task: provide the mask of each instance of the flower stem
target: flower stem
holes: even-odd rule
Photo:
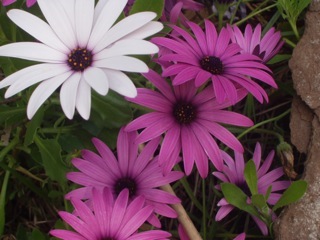
[[[171,204],[172,208],[177,212],[178,216],[178,220],[179,222],[183,227],[185,231],[189,237],[189,239],[196,240],[202,240],[202,239],[199,233],[195,227],[193,223],[187,213],[182,204]],[[161,189],[174,195],[175,195],[175,193],[170,185],[168,184],[169,185],[162,186]]]

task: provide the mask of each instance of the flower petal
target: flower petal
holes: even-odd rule
[[[76,101],[76,107],[80,115],[86,120],[88,120],[90,116],[91,102],[91,89],[90,87],[84,79],[82,75],[78,88],[78,91]]]
[[[76,35],[78,42],[79,47],[83,48],[86,47],[91,33],[93,21],[94,11],[94,1],[90,0],[84,0],[80,1],[76,1],[75,4],[75,29]]]
[[[59,75],[42,82],[35,90],[32,94],[29,100],[27,108],[27,115],[29,119],[31,119],[39,108],[50,95],[72,74],[72,72],[66,72],[66,73]]]
[[[104,71],[99,68],[92,67],[88,67],[83,73],[83,78],[95,91],[101,95],[106,95],[108,92],[109,88],[109,84],[108,79]]]
[[[94,61],[92,65],[94,67],[98,67],[111,69],[124,71],[131,72],[148,72],[148,66],[142,61],[138,59],[132,57],[126,56],[116,56],[112,57],[100,60]]]
[[[14,23],[32,36],[43,43],[55,49],[64,53],[68,53],[69,49],[65,46],[57,36],[49,25],[45,22],[39,18],[25,11],[24,11],[17,9],[13,9],[9,11],[8,11],[7,15]]]
[[[72,119],[74,115],[75,109],[76,100],[78,91],[78,87],[81,77],[82,74],[80,72],[76,72],[66,80],[63,84],[60,91],[60,103],[64,113],[70,119]]]

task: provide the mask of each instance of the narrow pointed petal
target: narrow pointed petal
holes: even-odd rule
[[[139,28],[133,32],[123,37],[122,39],[143,39],[153,35],[159,32],[163,29],[163,24],[159,22],[152,21]]]
[[[39,64],[39,67],[35,68],[31,68],[35,70],[36,71],[29,72],[24,75],[21,76],[20,74],[17,75],[18,77],[14,82],[8,89],[5,94],[6,98],[10,97],[32,85],[37,83],[55,76],[69,72],[69,68],[67,67],[63,64]],[[44,66],[41,69],[40,66]]]
[[[77,42],[75,32],[68,16],[66,12],[60,2],[56,1],[38,0],[38,4],[41,10],[51,27],[63,43],[71,50],[77,47]]]
[[[142,61],[138,59],[132,57],[126,56],[116,56],[96,61],[92,63],[94,67],[98,67],[116,70],[118,70],[130,72],[148,72],[148,66]]]
[[[17,25],[32,36],[43,43],[57,50],[67,54],[69,50],[61,41],[57,36],[50,26],[45,22],[39,18],[27,12],[17,9],[13,9],[7,12],[7,14],[10,19]]]
[[[65,73],[54,77],[42,82],[35,90],[32,94],[29,100],[27,110],[27,115],[29,119],[31,119],[39,108],[50,95],[72,74],[72,72],[67,72]]]
[[[90,116],[91,100],[91,89],[90,87],[85,80],[84,80],[82,76],[79,84],[76,102],[76,107],[80,115],[86,120],[88,120]]]
[[[88,48],[91,49],[95,49],[97,45],[102,39],[104,35],[108,32],[119,16],[124,8],[127,2],[127,0],[110,0],[106,2],[105,2],[103,6],[103,8],[101,4],[101,9],[99,9],[100,13],[95,12],[95,17],[96,19],[94,23],[94,24],[88,44]],[[104,47],[98,50],[94,51],[96,53],[103,49]],[[107,46],[110,44],[106,45]]]
[[[56,50],[46,45],[41,43],[31,42],[16,42],[18,43],[13,43],[5,45],[0,47],[0,56],[12,57],[34,61],[52,63],[64,63],[67,59],[67,55]]]
[[[64,113],[70,119],[72,119],[74,115],[76,102],[77,95],[78,91],[78,87],[81,77],[82,74],[80,72],[76,72],[65,81],[62,86],[60,92],[60,103]]]
[[[80,1],[76,1],[75,4],[75,28],[76,36],[78,41],[79,47],[83,48],[86,47],[91,33],[93,21],[94,11],[94,1],[90,0],[84,0]]]

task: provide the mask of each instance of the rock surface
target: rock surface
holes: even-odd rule
[[[320,0],[314,0],[311,5],[306,17],[306,28],[303,36],[294,51],[292,58],[289,63],[295,88],[298,96],[293,100],[290,126],[291,130],[291,140],[298,150],[307,154],[307,158],[303,177],[308,183],[308,190],[304,197],[298,202],[289,206],[288,208],[284,210],[274,226],[276,239],[283,240],[320,240],[320,120],[320,30]]]

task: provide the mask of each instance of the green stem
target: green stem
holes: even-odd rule
[[[259,14],[265,11],[277,6],[277,3],[270,5],[262,9],[257,11],[250,14],[246,17],[235,23],[235,25],[240,25],[244,22],[246,22],[246,21],[254,16]]]
[[[300,37],[296,24],[296,20],[288,19],[289,22],[295,35],[298,41],[300,38]]]
[[[206,192],[205,188],[206,186],[205,179],[202,179],[202,205],[203,209],[202,214],[202,218],[203,224],[202,222],[203,232],[203,239],[205,240],[207,239],[206,226],[207,225],[206,220]]]
[[[1,237],[4,233],[5,221],[5,206],[6,194],[8,183],[9,178],[10,174],[10,171],[7,170],[5,173],[5,174],[1,190],[0,197],[0,235]],[[14,164],[13,163],[11,160],[9,163],[9,167],[10,167]]]
[[[258,123],[255,125],[247,129],[240,134],[239,134],[237,138],[239,139],[241,138],[250,132],[256,129],[261,126],[270,122],[276,121],[282,118],[288,114],[290,113],[291,109],[288,109],[288,110],[284,112],[276,117],[268,119],[259,123]]]
[[[19,142],[19,137],[18,139],[19,134],[17,134],[15,138],[3,149],[0,152],[0,162],[2,162],[2,161],[9,151],[10,152]]]

